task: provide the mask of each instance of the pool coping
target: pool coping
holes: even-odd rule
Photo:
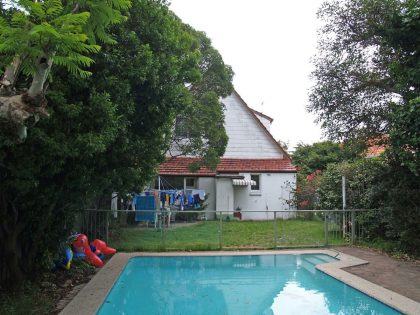
[[[340,259],[334,262],[316,265],[317,269],[384,303],[405,314],[420,315],[420,303],[350,273],[341,269],[343,268],[361,265],[369,263],[369,262],[347,254],[328,249],[301,249],[297,250],[272,250],[250,251],[218,251],[196,252],[151,252],[117,253],[110,260],[92,279],[60,313],[60,315],[76,315],[74,314],[87,315],[96,314],[111,289],[130,258],[137,257],[164,256],[230,256],[253,255],[294,254],[325,254]]]

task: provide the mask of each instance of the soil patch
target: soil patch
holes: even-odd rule
[[[393,291],[409,298],[417,302],[420,302],[420,261],[407,261],[401,260],[388,256],[387,254],[366,248],[354,247],[333,247],[337,250],[346,254],[360,258],[369,262],[368,264],[364,265],[346,268],[344,270],[367,280],[371,282]]]

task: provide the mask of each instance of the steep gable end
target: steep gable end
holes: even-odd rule
[[[235,90],[231,95],[223,99],[222,102],[226,107],[225,114],[225,125],[226,131],[229,137],[229,141],[224,156],[226,158],[246,158],[250,159],[255,158],[275,158],[279,159],[288,158],[287,154],[280,146],[261,122],[255,115],[252,109],[251,110]]]

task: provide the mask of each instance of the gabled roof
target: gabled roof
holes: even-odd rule
[[[275,140],[273,136],[265,127],[262,122],[258,118],[254,112],[254,110],[249,107],[236,90],[232,92],[237,96],[241,103],[251,114],[251,115],[256,122],[262,129],[273,143],[279,150],[282,153],[289,159],[290,159],[290,157],[286,150],[284,150],[282,146]]]
[[[159,169],[159,175],[190,176],[209,177],[213,177],[219,174],[246,173],[250,173],[254,172],[259,173],[296,173],[296,168],[292,163],[289,155],[273,137],[256,115],[263,115],[265,119],[273,120],[272,118],[265,115],[250,108],[236,91],[232,92],[239,100],[240,105],[244,107],[251,115],[252,118],[268,137],[268,138],[282,154],[283,158],[255,158],[221,158],[216,170],[212,170],[206,167],[202,167],[193,173],[189,168],[190,164],[201,161],[199,157],[189,157],[181,156],[168,158],[165,162],[161,163]]]
[[[296,173],[296,168],[292,164],[290,159],[245,159],[225,158],[221,158],[220,162],[215,170],[210,170],[209,168],[203,167],[192,173],[188,166],[192,163],[200,161],[200,158],[194,157],[173,157],[160,164],[159,175],[197,176],[204,177],[213,177],[220,173],[250,173],[254,172],[271,173]]]

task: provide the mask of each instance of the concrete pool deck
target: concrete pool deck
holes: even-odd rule
[[[78,294],[65,308],[60,314],[65,315],[76,315],[74,314],[88,315],[95,314],[101,305],[129,259],[133,257],[150,256],[203,256],[256,255],[291,254],[326,254],[339,259],[339,261],[317,265],[316,268],[333,277],[400,311],[405,314],[420,315],[420,303],[360,277],[345,270],[342,268],[352,268],[368,264],[367,260],[360,259],[342,252],[328,249],[308,249],[306,250],[280,250],[248,251],[222,251],[200,252],[176,252],[154,253],[141,252],[139,253],[117,253],[95,276]]]

